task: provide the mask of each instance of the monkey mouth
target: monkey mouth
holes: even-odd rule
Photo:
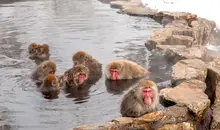
[[[55,74],[55,72],[54,71],[50,71],[49,74]]]

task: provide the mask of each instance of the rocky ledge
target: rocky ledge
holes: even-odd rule
[[[120,117],[112,120],[112,121],[101,124],[79,126],[73,129],[76,130],[149,130],[153,129],[162,130],[216,130],[220,129],[220,61],[215,59],[220,59],[219,52],[214,51],[210,53],[205,46],[211,41],[220,41],[217,36],[214,30],[215,26],[215,22],[203,18],[199,18],[196,14],[181,12],[158,12],[149,8],[142,8],[140,0],[121,1],[115,0],[110,2],[111,7],[120,9],[120,13],[131,15],[149,17],[163,25],[163,28],[154,30],[153,31],[150,37],[145,44],[149,51],[156,52],[164,55],[168,60],[173,62],[172,72],[171,76],[172,88],[165,88],[160,91],[160,99],[167,107],[162,110],[150,113],[138,118],[134,118]]]

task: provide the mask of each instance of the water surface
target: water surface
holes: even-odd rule
[[[26,49],[31,42],[47,43],[50,45],[51,57],[57,64],[57,74],[60,74],[72,66],[71,57],[72,53],[78,50],[85,50],[102,63],[104,67],[109,60],[117,58],[129,59],[136,62],[144,67],[148,68],[153,72],[155,81],[160,82],[168,80],[169,76],[170,68],[167,68],[167,62],[162,58],[152,58],[144,45],[144,41],[148,39],[152,30],[162,27],[150,19],[142,17],[133,17],[116,13],[117,10],[111,9],[108,4],[104,4],[99,1],[93,0],[46,0],[18,1],[13,0],[5,2],[0,1],[0,69],[1,73],[0,78],[0,97],[1,105],[9,109],[9,115],[5,129],[16,130],[46,130],[50,129],[57,130],[73,128],[77,125],[92,123],[99,123],[108,121],[115,117],[120,116],[119,110],[121,99],[127,88],[134,83],[132,82],[121,83],[121,88],[113,88],[105,80],[103,75],[96,84],[90,87],[88,91],[76,92],[73,97],[61,90],[59,98],[52,100],[44,99],[39,92],[35,85],[30,78],[30,74],[36,66],[34,62],[27,58],[27,51]]]

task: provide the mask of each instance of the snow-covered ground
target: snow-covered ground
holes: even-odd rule
[[[219,17],[220,9],[220,0],[141,0],[143,5],[154,9],[158,9],[158,11],[176,11],[187,12],[197,14],[197,16],[211,20],[215,21],[217,25],[217,28],[220,29],[220,15]]]

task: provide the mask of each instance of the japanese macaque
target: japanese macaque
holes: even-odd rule
[[[58,79],[54,73],[50,73],[52,74],[48,74],[44,79],[43,82],[40,87],[40,89],[41,93],[45,96],[43,97],[50,98],[55,98],[59,95],[60,91],[60,84],[58,80]]]
[[[84,51],[77,51],[77,52],[73,54],[72,58],[73,64],[73,66],[80,64],[82,64],[86,66],[89,70],[91,75],[101,74],[102,69],[101,71],[102,65],[95,59],[93,59],[93,57]]]
[[[35,43],[31,43],[28,47],[29,58],[32,59],[34,59],[36,56],[37,49],[39,45],[40,44]]]
[[[156,108],[159,103],[159,99],[158,88],[156,84],[152,81],[148,80],[140,80],[137,85],[128,92],[124,97],[121,104],[121,108],[120,111],[122,116],[125,117],[139,117],[143,115],[151,112],[156,111]]]
[[[33,72],[32,77],[35,81],[36,80],[37,85],[38,83],[40,84],[42,83],[44,78],[49,74],[55,74],[56,70],[56,66],[55,62],[54,62],[50,60],[47,60],[38,65],[35,71]]]
[[[33,60],[38,60],[43,61],[48,60],[50,55],[49,52],[49,46],[47,44],[43,44],[31,43],[28,48],[29,54],[29,58]]]
[[[117,60],[113,60],[109,62],[106,66],[105,71],[106,78],[111,80],[115,80],[130,79],[143,77],[150,73],[148,70],[142,67],[136,63],[128,60],[119,59]]]
[[[79,64],[75,66],[65,72],[64,73],[62,81],[64,83],[65,87],[69,88],[70,87],[78,87],[78,86],[83,84],[88,79],[89,75],[89,69],[85,66],[81,64]]]

